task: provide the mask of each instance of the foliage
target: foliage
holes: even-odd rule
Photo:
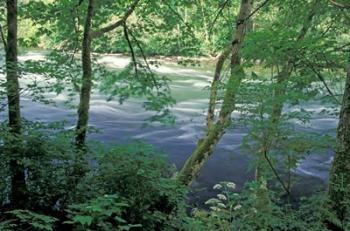
[[[3,221],[0,220],[0,229],[6,231],[24,229],[26,230],[31,229],[29,230],[48,231],[53,231],[54,224],[58,221],[58,219],[48,216],[43,215],[27,210],[20,210],[16,209],[18,210],[14,210],[6,212],[6,214],[14,218]]]
[[[185,188],[171,178],[173,172],[167,163],[156,154],[151,146],[140,143],[136,143],[132,145],[120,146],[110,149],[105,152],[97,162],[98,164],[94,170],[84,178],[78,186],[80,192],[79,195],[85,194],[88,198],[93,198],[99,195],[110,195],[117,192],[119,197],[123,198],[128,207],[125,208],[122,218],[131,224],[142,224],[143,230],[151,230],[163,227],[166,228],[172,227],[173,223],[183,215],[185,206],[184,202]],[[89,187],[94,184],[94,188]]]
[[[28,122],[25,129],[24,135],[19,138],[16,147],[20,152],[16,159],[24,164],[27,173],[27,209],[33,209],[35,213],[27,210],[12,212],[19,220],[3,220],[1,225],[21,225],[20,224],[36,226],[42,225],[44,231],[50,224],[53,228],[57,220],[64,221],[64,225],[72,225],[78,230],[110,230],[116,228],[121,231],[141,226],[143,230],[154,230],[157,226],[166,229],[174,229],[181,224],[180,220],[185,216],[185,188],[171,178],[173,171],[164,158],[158,155],[152,146],[143,144],[139,142],[128,145],[105,147],[97,143],[88,148],[88,152],[81,155],[72,142],[72,134],[68,131],[62,130],[62,124],[52,124],[32,123]],[[0,148],[1,152],[1,160],[2,172],[1,197],[4,204],[8,196],[8,172],[6,168],[9,158],[5,155],[7,152],[3,144]],[[2,142],[13,138],[4,125],[1,132]],[[43,213],[52,217],[52,221],[47,216],[42,217],[36,213]]]
[[[74,224],[77,230],[111,230],[115,229],[120,230],[129,230],[138,227],[143,227],[140,225],[132,225],[127,223],[121,216],[122,213],[128,205],[125,203],[123,203],[119,197],[115,195],[106,195],[93,199],[85,203],[79,204],[74,204],[69,206],[68,213],[70,220],[65,222],[67,224]]]
[[[257,209],[259,187],[262,187],[256,182],[252,182],[246,185],[243,191],[239,192],[235,192],[234,184],[230,182],[222,182],[214,186],[214,189],[218,191],[217,197],[209,199],[206,203],[210,207],[208,211],[197,209],[193,210],[193,215],[197,218],[196,222],[190,223],[195,230],[272,230],[316,230],[314,231],[328,230],[326,226],[323,222],[327,211],[324,207],[325,199],[320,196],[316,196],[306,199],[302,199],[297,207],[287,204],[285,204],[272,194],[269,195],[272,199],[272,204],[267,204],[263,212]]]
[[[249,181],[240,193],[232,182],[221,182],[213,187],[219,194],[205,203],[205,209],[195,207],[191,217],[186,214],[186,188],[174,179],[176,170],[152,146],[137,142],[126,145],[111,145],[90,140],[84,148],[77,148],[73,141],[74,133],[63,123],[44,124],[39,122],[22,120],[22,134],[14,134],[8,126],[7,116],[0,118],[0,230],[53,230],[57,229],[78,230],[313,230],[327,230],[332,224],[350,230],[348,217],[340,218],[327,206],[332,203],[317,194],[310,198],[291,201],[285,198],[293,186],[292,173],[300,162],[311,153],[334,149],[335,145],[333,131],[322,134],[304,131],[315,116],[338,116],[343,93],[344,72],[350,47],[348,29],[350,24],[346,1],[311,0],[267,1],[259,0],[254,3],[255,12],[246,19],[249,24],[246,37],[240,53],[242,66],[247,74],[230,106],[239,113],[239,117],[233,116],[232,125],[244,127],[247,131],[241,147],[255,158],[249,165],[255,169],[263,169],[268,185]],[[93,92],[103,94],[107,101],[116,100],[121,104],[128,100],[138,100],[145,110],[153,112],[149,122],[175,123],[170,109],[177,103],[171,95],[170,79],[153,71],[160,63],[146,57],[155,55],[182,56],[180,64],[196,63],[191,57],[217,55],[230,45],[240,1],[224,0],[165,0],[141,0],[132,14],[121,27],[93,40]],[[88,1],[68,0],[18,0],[18,45],[23,49],[47,49],[42,60],[19,62],[20,94],[26,94],[33,102],[58,105],[56,96],[65,94],[64,104],[75,109],[81,86],[82,67],[79,56]],[[92,26],[93,31],[121,19],[134,0],[117,1],[101,0],[96,2]],[[22,208],[11,208],[12,162],[24,166],[26,203]],[[128,54],[132,61],[122,69],[111,69],[98,62],[100,55],[107,52]],[[6,83],[5,59],[0,53],[0,113],[6,112],[9,93]],[[227,58],[219,83],[217,106],[223,102],[223,92],[230,88],[227,83],[231,66]],[[0,1],[0,47],[5,49],[7,29],[5,1]],[[342,184],[344,173],[335,173],[341,184],[329,184],[334,189],[348,199],[350,190]],[[317,102],[326,107],[315,113],[308,109],[308,104]],[[268,201],[261,206],[261,191],[267,192]],[[349,208],[350,201],[345,199],[339,207]]]

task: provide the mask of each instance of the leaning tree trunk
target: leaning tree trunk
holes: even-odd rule
[[[215,114],[215,110],[217,98],[219,84],[220,82],[221,73],[225,62],[231,52],[231,46],[230,46],[224,50],[219,56],[216,64],[213,81],[210,88],[210,92],[208,109],[207,114],[207,128],[209,128],[213,125]]]
[[[92,20],[94,8],[94,0],[89,0],[88,4],[88,8],[85,22],[83,39],[82,46],[82,65],[83,71],[82,82],[82,86],[80,94],[80,101],[78,109],[78,119],[76,129],[76,142],[77,146],[83,146],[85,143],[86,136],[88,124],[91,93],[92,85],[93,85],[92,80],[92,73],[91,50],[91,36]]]
[[[347,71],[347,75],[345,87],[341,109],[337,133],[337,141],[338,141],[330,175],[329,191],[328,194],[330,202],[331,209],[335,212],[337,217],[342,223],[350,217],[350,205],[349,207],[350,199],[350,51],[349,56]]]
[[[24,169],[23,164],[21,164],[20,155],[18,151],[19,144],[17,143],[18,139],[21,134],[21,125],[20,102],[20,93],[18,77],[17,52],[17,0],[7,0],[7,24],[8,30],[6,48],[6,80],[8,104],[8,113],[11,138],[6,144],[9,145],[10,159],[11,185],[11,191],[10,200],[12,205],[17,208],[19,207],[23,207],[25,202],[25,195],[26,189]]]
[[[215,123],[208,127],[208,131],[205,137],[199,141],[196,148],[192,154],[187,160],[185,164],[179,173],[178,178],[179,181],[186,185],[190,185],[193,180],[197,177],[203,165],[212,153],[214,148],[224,133],[226,128],[230,125],[231,119],[231,114],[235,107],[235,96],[244,75],[243,70],[240,65],[240,59],[239,54],[243,40],[244,40],[247,23],[252,7],[253,0],[241,0],[241,4],[236,26],[235,34],[232,42],[231,73],[227,86],[219,116],[219,120]]]

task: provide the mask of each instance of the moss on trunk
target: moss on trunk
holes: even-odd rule
[[[83,41],[82,44],[82,65],[83,71],[82,82],[82,86],[80,94],[80,101],[78,109],[78,119],[76,129],[76,144],[79,146],[84,146],[85,142],[88,124],[91,93],[92,85],[93,85],[92,80],[92,73],[91,50],[91,34],[92,20],[94,8],[94,0],[89,0],[87,13],[85,21]]]
[[[347,75],[345,87],[341,109],[337,133],[337,146],[335,152],[334,159],[331,170],[330,175],[329,192],[328,192],[331,210],[334,211],[337,217],[342,223],[350,217],[350,52],[347,71]]]
[[[6,0],[7,12],[7,26],[8,30],[6,48],[6,73],[7,71],[6,79],[8,106],[8,114],[10,131],[11,135],[10,139],[6,141],[10,158],[11,186],[11,192],[10,199],[12,206],[19,208],[24,207],[26,200],[25,201],[26,189],[24,167],[21,161],[21,154],[17,152],[20,145],[21,125],[20,100],[20,90],[18,77],[17,42],[17,0]]]
[[[212,153],[214,148],[224,134],[225,130],[231,123],[231,114],[235,107],[235,97],[244,76],[244,72],[240,65],[240,58],[239,54],[248,24],[247,22],[252,8],[252,0],[241,0],[241,4],[239,13],[236,24],[236,30],[232,41],[231,54],[231,74],[227,84],[222,106],[219,114],[219,118],[217,122],[213,123],[213,119],[211,115],[209,115],[208,126],[209,124],[207,135],[199,141],[196,148],[192,154],[187,160],[178,175],[178,180],[184,184],[189,185],[198,175],[202,167]],[[215,95],[209,99],[211,104],[214,99]],[[221,58],[218,62],[222,62]],[[210,109],[210,113],[214,110]]]

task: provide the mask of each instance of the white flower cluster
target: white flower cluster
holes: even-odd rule
[[[223,201],[227,200],[227,197],[225,195],[221,194],[217,194],[218,199],[223,200]]]
[[[233,190],[236,188],[236,184],[235,184],[232,182],[228,182],[226,185],[227,187]]]
[[[207,205],[215,205],[219,203],[221,203],[221,201],[215,198],[212,198],[208,200],[204,203]]]

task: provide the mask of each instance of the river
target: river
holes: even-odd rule
[[[90,118],[89,125],[98,128],[101,132],[89,135],[89,139],[95,139],[104,142],[128,143],[135,139],[140,139],[153,145],[167,154],[170,162],[180,168],[194,149],[198,140],[204,132],[205,124],[205,113],[208,101],[208,91],[203,89],[210,84],[213,74],[212,68],[195,68],[183,67],[171,62],[166,62],[154,70],[158,73],[167,76],[172,80],[171,85],[172,92],[177,104],[171,109],[177,119],[176,124],[171,126],[156,124],[144,126],[145,120],[152,114],[143,109],[140,103],[136,100],[129,100],[121,105],[117,102],[107,102],[104,96],[94,92],[91,102]],[[248,155],[241,147],[242,139],[247,133],[246,129],[237,127],[228,130],[215,149],[213,154],[203,168],[198,178],[192,186],[195,192],[192,196],[192,201],[201,202],[215,194],[212,186],[221,181],[231,181],[237,184],[238,188],[248,181],[254,179],[254,174],[249,165],[253,155]],[[321,153],[312,153],[305,159],[300,162],[294,172],[298,179],[292,191],[293,195],[306,195],[318,188],[325,188],[328,178],[328,173],[332,158],[332,150]],[[72,128],[76,122],[76,111],[62,106],[55,106],[32,102],[31,97],[23,95],[21,99],[22,113],[25,118],[31,120],[37,120],[46,122],[66,120]],[[332,116],[316,115],[304,129],[322,134],[327,133],[334,135],[330,130],[335,129],[337,125],[337,118]],[[129,58],[118,55],[104,55],[98,61],[112,68],[120,69],[129,63]],[[43,59],[42,53],[29,52],[19,57],[21,61],[31,59]],[[306,104],[307,110],[320,110],[325,106],[314,104]],[[66,98],[63,94],[52,98],[57,102],[61,102]],[[0,116],[1,121],[6,118],[6,114],[1,111]],[[4,78],[3,74],[0,78]]]

